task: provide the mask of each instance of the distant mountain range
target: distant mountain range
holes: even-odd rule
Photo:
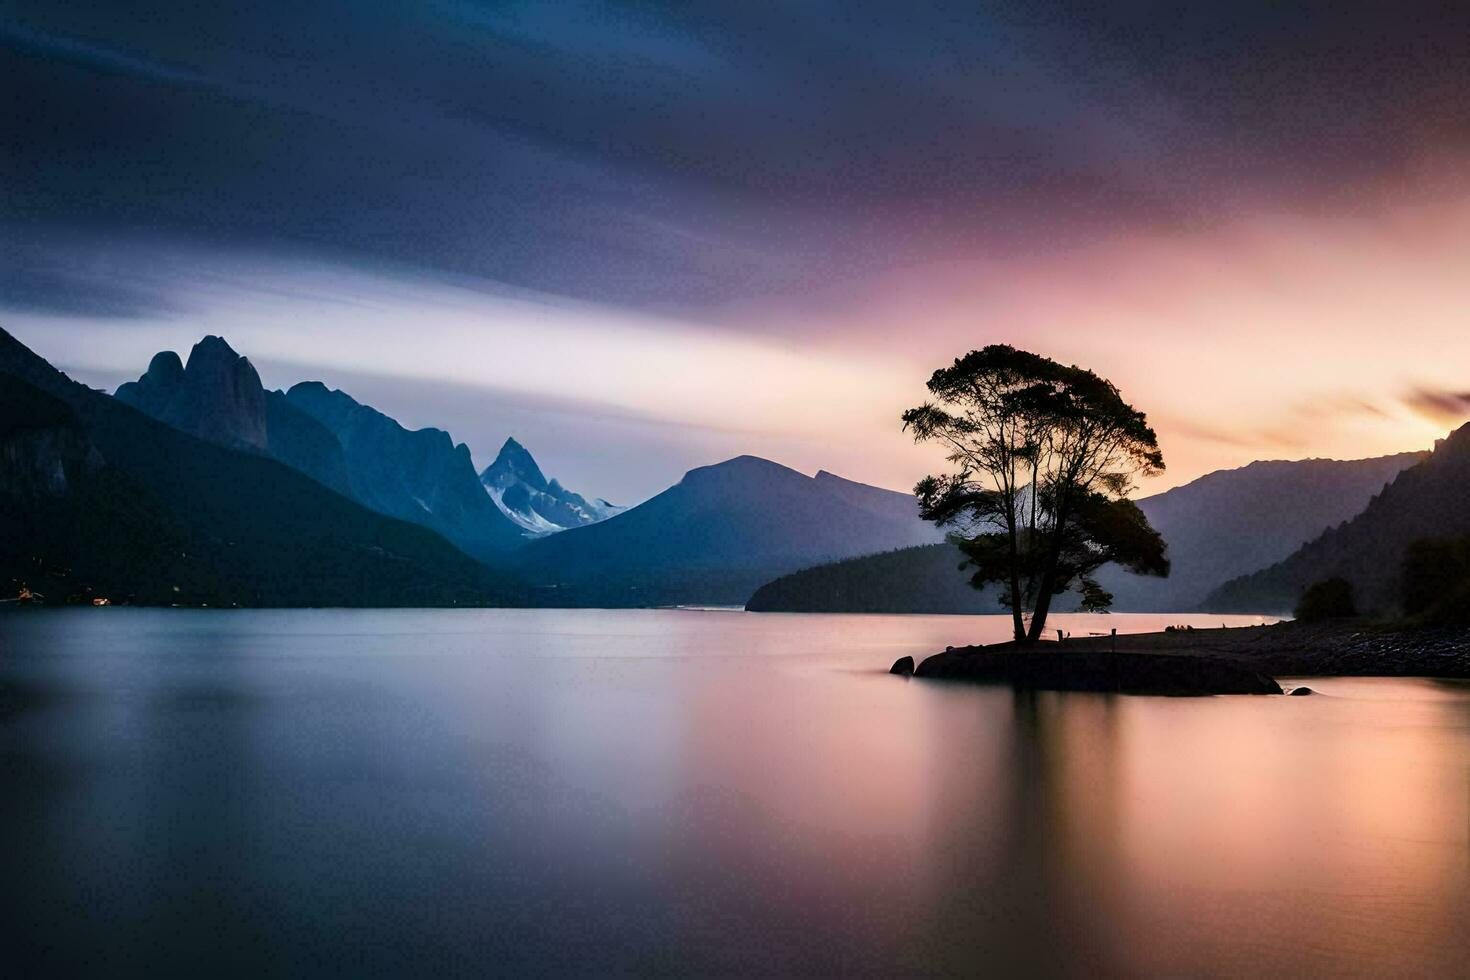
[[[0,581],[64,598],[99,596],[154,604],[329,605],[533,604],[569,606],[742,605],[757,611],[985,612],[997,609],[993,594],[970,590],[956,550],[920,516],[912,495],[859,484],[824,471],[812,476],[748,455],[689,471],[675,486],[633,508],[584,497],[547,478],[525,447],[508,438],[492,464],[476,475],[468,448],[439,429],[410,430],[343,392],[309,380],[284,391],[265,390],[254,367],[219,337],[205,337],[184,360],[170,351],[156,355],[142,376],[109,396],[73,382],[0,330]],[[1262,462],[1215,473],[1139,503],[1169,544],[1174,574],[1160,581],[1105,568],[1102,580],[1120,610],[1288,611],[1303,588],[1333,574],[1349,578],[1369,612],[1393,609],[1404,548],[1418,538],[1470,535],[1470,432],[1453,433],[1434,452],[1349,461]]]
[[[573,529],[532,542],[517,554],[514,569],[550,603],[561,605],[637,606],[679,604],[743,604],[757,586],[775,576],[821,562],[940,540],[941,534],[920,518],[913,496],[863,485],[823,472],[811,477],[762,458],[744,456],[691,471],[676,485],[644,503],[600,523]]]
[[[1119,610],[1184,611],[1200,609],[1206,596],[1223,582],[1279,561],[1326,529],[1358,515],[1387,483],[1428,456],[1424,451],[1355,460],[1258,461],[1240,468],[1213,472],[1184,485],[1140,500],[1138,505],[1169,545],[1170,575],[1162,579],[1134,575],[1113,567],[1102,570],[1098,581],[1113,594]]]
[[[1419,540],[1470,536],[1470,427],[1468,423],[1438,442],[1432,454],[1417,465],[1402,472],[1353,519],[1328,530],[1269,567],[1225,583],[1208,595],[1204,605],[1213,610],[1227,611],[1239,609],[1289,611],[1306,587],[1333,577],[1342,577],[1351,582],[1360,611],[1381,614],[1398,611],[1403,555],[1410,544]]]
[[[525,447],[510,438],[482,474],[474,474],[468,449],[437,428],[410,431],[379,411],[318,382],[302,382],[284,392],[266,390],[253,366],[220,337],[206,337],[193,347],[186,362],[170,351],[156,355],[141,378],[119,387],[114,404],[132,406],[173,430],[227,452],[233,466],[242,458],[281,463],[351,501],[382,514],[420,525],[500,573],[508,596],[519,576],[537,588],[515,600],[564,605],[653,605],[679,603],[742,604],[757,584],[774,575],[831,559],[940,540],[940,533],[919,519],[913,497],[842,479],[824,471],[811,478],[766,460],[744,457],[692,471],[671,489],[631,510],[584,497],[547,478]]]
[[[285,393],[289,403],[333,433],[343,450],[352,496],[371,509],[431,528],[473,557],[490,563],[522,543],[522,530],[495,506],[478,482],[468,446],[455,443],[448,433],[434,427],[410,431],[385,414],[319,382],[302,382]]]
[[[430,528],[473,557],[493,565],[527,538],[602,519],[619,510],[603,500],[592,504],[542,477],[530,454],[511,439],[508,463],[489,467],[504,484],[489,492],[474,471],[469,449],[438,428],[408,430],[383,413],[321,383],[307,380],[284,392],[265,389],[254,367],[222,338],[209,335],[193,347],[186,364],[172,351],[157,353],[143,376],[118,388],[116,398],[180,430],[229,448],[271,456],[379,513]],[[531,481],[521,486],[509,471],[527,474]]]
[[[1211,473],[1190,483],[1139,501],[1139,507],[1167,541],[1172,565],[1170,577],[1162,579],[1133,575],[1116,568],[1103,568],[1098,581],[1114,595],[1116,611],[1185,611],[1201,609],[1209,592],[1231,578],[1276,562],[1327,528],[1358,514],[1387,482],[1425,457],[1424,453],[1405,454],[1352,461],[1314,460],[1257,462],[1242,468]],[[995,610],[994,595],[975,593],[958,567],[962,558],[957,549],[948,546],[916,552],[901,552],[800,571],[766,584],[753,595],[748,608],[761,611],[970,612]]]
[[[590,501],[564,487],[556,480],[546,478],[530,453],[513,438],[508,438],[501,448],[494,462],[479,474],[481,483],[502,512],[530,535],[539,536],[599,522],[627,509],[601,499]]]
[[[204,439],[157,420],[122,401],[71,381],[4,331],[0,331],[0,449],[5,475],[0,480],[0,579],[13,591],[23,584],[55,601],[103,598],[136,602],[255,606],[521,604],[527,597],[513,578],[473,560],[429,530],[377,514],[258,450],[263,437],[269,447],[270,426],[261,427],[250,375],[237,364],[230,370],[228,410]],[[163,363],[165,385],[176,384],[182,371]]]

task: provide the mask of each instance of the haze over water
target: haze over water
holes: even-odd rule
[[[1322,973],[1453,975],[1465,970],[1470,889],[1470,688],[1421,680],[1311,679],[1321,697],[1138,698],[940,685],[886,675],[895,657],[1005,637],[1003,617],[802,616],[682,611],[212,611],[50,610],[6,617],[0,635],[0,838],[4,839],[7,953],[46,972],[347,975],[638,971],[864,973],[1024,970],[1066,974],[1216,975]],[[1219,626],[1222,617],[1058,616],[1064,629],[1141,631],[1177,621]]]

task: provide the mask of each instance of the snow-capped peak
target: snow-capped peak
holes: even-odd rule
[[[590,502],[577,493],[567,490],[555,479],[547,480],[529,451],[512,438],[508,438],[493,463],[481,473],[480,478],[487,492],[502,512],[524,530],[528,536],[542,536],[571,528],[602,521],[625,509],[600,498]]]

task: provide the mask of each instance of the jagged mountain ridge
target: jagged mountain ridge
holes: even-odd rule
[[[97,592],[146,604],[233,604],[259,606],[521,604],[525,594],[513,580],[473,560],[429,530],[377,514],[273,458],[192,436],[115,398],[74,382],[0,329],[0,383],[37,406],[46,404],[25,389],[32,388],[63,406],[67,414],[51,427],[87,441],[59,457],[67,480],[50,484],[53,493],[11,492],[0,501],[0,570],[13,585],[22,578],[46,582],[41,591],[70,598]],[[100,459],[81,467],[94,448]],[[0,429],[19,432],[13,421]]]
[[[220,336],[205,336],[191,351],[186,364],[172,351],[158,353],[138,381],[120,385],[114,397],[182,431],[223,446],[270,456],[381,514],[407,520],[440,533],[465,552],[483,561],[493,561],[522,542],[522,531],[489,500],[479,484],[468,449],[437,429],[409,431],[387,416],[317,382],[306,382],[287,392],[265,389],[255,368]]]
[[[565,488],[555,478],[547,480],[531,453],[513,438],[508,438],[492,463],[481,472],[479,479],[498,507],[531,536],[539,536],[599,522],[627,509],[599,498],[591,501]]]
[[[155,354],[146,372],[136,381],[119,386],[114,397],[178,429],[217,444],[273,456],[337,492],[351,496],[341,445],[324,427],[288,403],[281,391],[267,391],[250,361],[236,353],[222,337],[210,335],[195,344],[185,364],[173,350]]]
[[[313,380],[292,386],[286,393],[288,402],[325,427],[341,444],[353,495],[371,509],[434,529],[472,556],[492,563],[523,541],[522,530],[499,509],[480,485],[467,445],[455,442],[446,431],[433,428],[410,430],[373,407],[359,403],[348,394]]]

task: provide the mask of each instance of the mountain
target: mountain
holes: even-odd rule
[[[1423,451],[1356,460],[1257,461],[1240,468],[1214,472],[1189,483],[1139,501],[1140,508],[1169,545],[1170,575],[1163,579],[1137,576],[1112,566],[1101,571],[1098,581],[1115,596],[1116,610],[1183,611],[1199,609],[1206,595],[1227,580],[1272,565],[1324,531],[1362,512],[1373,496],[1398,474],[1426,458]]]
[[[1339,575],[1352,584],[1359,611],[1381,615],[1399,611],[1400,572],[1408,546],[1418,540],[1470,536],[1470,424],[1466,424],[1438,442],[1433,452],[1423,461],[1399,474],[1355,518],[1325,532],[1274,565],[1220,585],[1205,601],[1208,608],[1223,611],[1238,609],[1288,611],[1308,586]]]
[[[138,381],[122,384],[114,397],[178,429],[219,445],[270,455],[340,493],[351,495],[342,450],[335,437],[314,419],[289,404],[281,391],[266,391],[250,360],[237,354],[223,338],[208,335],[192,348],[186,365],[173,350],[158,353]]]
[[[1425,457],[1421,452],[1353,461],[1314,460],[1257,462],[1241,468],[1212,473],[1185,485],[1139,501],[1139,506],[1168,543],[1172,567],[1168,579],[1137,576],[1112,566],[1099,571],[1099,583],[1114,594],[1116,611],[1186,611],[1200,608],[1206,593],[1230,578],[1271,564],[1325,529],[1360,512],[1384,484]],[[748,608],[759,611],[970,612],[995,610],[991,597],[978,595],[967,585],[967,574],[957,569],[962,556],[953,548],[902,551],[803,570],[768,583],[755,593]]]
[[[530,535],[539,536],[599,522],[625,510],[602,499],[589,501],[580,495],[565,488],[555,479],[547,480],[531,454],[513,438],[507,438],[493,463],[480,473],[480,481],[502,512]]]
[[[132,598],[155,605],[176,601],[173,584],[188,583],[190,599],[220,602],[230,591],[221,570],[191,548],[191,537],[153,496],[106,462],[70,405],[9,373],[0,372],[0,597],[10,599],[26,586],[50,602]]]
[[[852,481],[823,470],[818,472],[814,478],[815,484],[823,493],[852,507],[867,512],[882,521],[895,523],[905,527],[917,519],[928,529],[922,538],[927,541],[937,541],[943,536],[921,519],[916,499],[912,494],[894,491]]]
[[[16,377],[0,374],[0,465],[0,496],[16,500],[66,496],[77,483],[85,480],[102,468],[104,461],[72,412],[64,403]]]
[[[645,606],[675,604],[743,604],[757,586],[775,576],[825,561],[936,541],[938,532],[918,518],[916,505],[910,495],[863,486],[827,474],[813,478],[762,458],[744,456],[691,471],[677,484],[653,498],[607,520],[536,540],[521,552],[516,568],[529,582],[544,589],[543,600],[560,605]]]
[[[253,450],[234,449],[180,431],[112,397],[72,381],[0,329],[0,429],[6,477],[0,481],[0,576],[8,589],[27,584],[53,601],[99,595],[144,603],[272,606],[514,604],[526,595],[511,577],[488,570],[427,529],[376,514],[278,461]]]
[[[207,336],[193,347],[186,366],[173,350],[157,353],[140,379],[120,386],[114,397],[184,431],[222,445],[264,452],[267,448],[265,390],[251,362],[235,353],[221,337]]]
[[[207,336],[192,348],[187,364],[169,350],[155,356],[143,377],[119,387],[114,397],[176,428],[219,445],[270,456],[379,513],[415,523],[435,531],[478,560],[493,561],[522,542],[522,529],[499,510],[478,483],[468,449],[439,429],[408,430],[384,414],[318,382],[305,382],[286,392],[265,390],[254,367],[219,337]]]
[[[495,561],[523,542],[522,529],[499,509],[478,480],[467,445],[455,443],[447,432],[434,428],[408,430],[385,414],[317,381],[295,384],[286,394],[289,404],[324,426],[340,442],[346,463],[348,480],[355,498],[373,510],[427,527],[436,531],[470,555],[485,561]]]

